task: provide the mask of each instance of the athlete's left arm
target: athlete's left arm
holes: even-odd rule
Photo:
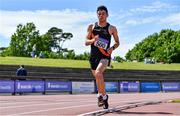
[[[111,36],[112,34],[115,42],[114,45],[107,50],[107,51],[110,55],[114,49],[115,50],[120,44],[119,39],[118,32],[115,26],[111,26],[109,32],[110,30]]]

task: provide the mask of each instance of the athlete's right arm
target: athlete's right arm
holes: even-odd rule
[[[87,34],[85,44],[87,46],[92,44],[100,37],[98,35],[94,36],[92,32],[93,28],[93,24],[90,24],[87,29]]]

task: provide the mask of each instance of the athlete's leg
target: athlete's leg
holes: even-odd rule
[[[104,78],[103,74],[108,64],[108,60],[107,59],[104,59],[100,60],[100,61],[97,68],[96,69],[94,74],[95,74],[96,81],[98,89],[98,93],[104,95],[102,96],[106,95],[105,87]]]
[[[97,86],[101,84],[100,83],[98,79],[96,79],[96,77],[95,73],[97,68],[100,61],[100,59],[94,58],[90,58],[90,62],[91,68],[92,73],[96,81],[97,88],[100,88]]]
[[[98,105],[99,107],[103,106],[104,109],[107,109],[108,107],[108,96],[106,95],[105,86],[103,74],[108,64],[108,60],[106,59],[101,59],[94,73],[96,74],[94,74],[95,76],[98,89]]]
[[[97,88],[99,88],[98,85],[100,85],[100,82],[99,79],[96,79],[95,72],[96,72],[96,70],[91,70],[92,71],[92,73],[95,79],[96,79],[96,85],[97,85]],[[98,92],[100,92],[98,91]],[[99,89],[98,89],[99,90]]]
[[[91,64],[92,73],[96,80],[96,84],[98,89],[98,105],[99,107],[103,106],[104,109],[107,109],[108,107],[108,96],[106,94],[105,90],[105,86],[104,82],[103,73],[105,70],[108,64],[108,60],[107,59],[103,59],[98,62],[92,63],[94,62],[90,62]]]

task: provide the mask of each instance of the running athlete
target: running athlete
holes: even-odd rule
[[[111,55],[111,54],[119,45],[119,40],[118,33],[116,27],[111,25],[107,22],[108,12],[107,8],[104,6],[99,6],[97,9],[97,14],[98,20],[99,21],[94,24],[90,24],[87,29],[87,34],[85,44],[86,46],[90,45],[91,46],[90,57],[90,63],[93,76],[95,77],[98,90],[98,96],[97,94],[98,100],[98,106],[101,107],[103,106],[104,109],[108,109],[108,95],[106,94],[105,87],[104,78],[103,74],[107,66],[110,65]],[[111,38],[112,35],[114,39],[114,45],[112,46],[110,46]]]

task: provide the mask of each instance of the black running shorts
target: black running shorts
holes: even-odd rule
[[[97,66],[98,66],[100,61],[102,60],[100,59],[107,59],[108,61],[108,67],[110,64],[110,59],[106,58],[92,57],[91,57],[89,61],[90,63],[91,68],[92,70],[96,70]]]

